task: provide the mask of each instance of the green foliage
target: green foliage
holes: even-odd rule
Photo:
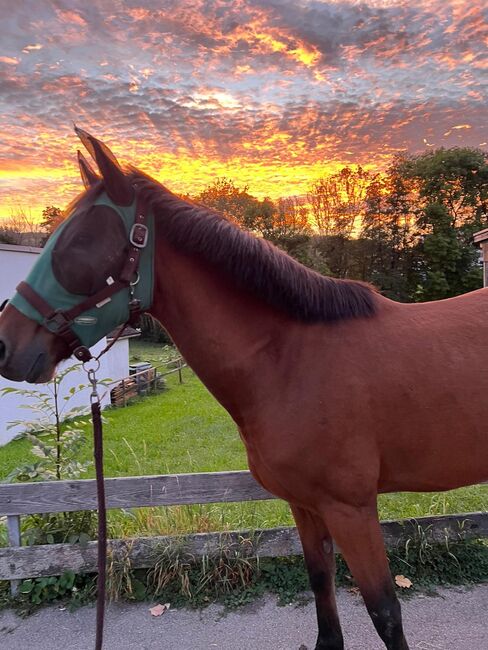
[[[17,596],[13,598],[7,592],[7,581],[0,585],[0,608],[14,606],[21,615],[27,615],[37,610],[40,606],[57,602],[67,603],[71,610],[92,601],[96,595],[96,579],[90,575],[78,575],[71,571],[66,571],[60,576],[39,577],[22,581],[19,587]]]
[[[88,413],[88,407],[70,406],[70,402],[78,391],[83,390],[86,386],[82,384],[71,388],[66,396],[60,400],[59,388],[64,379],[76,370],[77,366],[71,366],[62,372],[43,389],[24,389],[8,387],[0,391],[3,395],[12,393],[28,399],[21,407],[36,414],[37,420],[17,420],[9,423],[9,428],[21,426],[23,430],[19,437],[28,440],[31,445],[31,452],[38,460],[33,463],[25,464],[14,469],[7,477],[7,481],[59,480],[64,478],[78,479],[93,462],[78,460],[79,454],[86,441],[84,422],[79,418]]]
[[[229,609],[242,606],[267,593],[275,594],[279,604],[300,603],[311,597],[308,577],[302,557],[256,559],[248,556],[250,540],[241,540],[241,547],[223,545],[214,555],[197,558],[185,550],[184,544],[171,543],[155,550],[153,568],[133,570],[130,558],[130,541],[117,557],[109,556],[107,590],[110,600],[127,601],[157,600],[171,603],[172,607],[184,606],[201,607],[214,602],[223,602]],[[413,582],[409,590],[397,588],[400,595],[429,591],[442,586],[480,583],[488,580],[488,546],[485,540],[463,540],[462,533],[457,541],[433,542],[429,531],[419,529],[406,541],[388,553],[392,576],[405,575]],[[80,576],[68,571],[59,577],[39,578],[22,581],[17,598],[12,600],[8,592],[8,582],[0,583],[0,608],[14,605],[24,613],[32,611],[40,605],[55,602],[65,602],[72,608],[94,599],[96,592],[96,578],[90,575]],[[351,587],[355,584],[342,557],[337,555],[336,586]]]
[[[275,205],[268,199],[260,201],[248,193],[248,187],[240,188],[230,179],[224,178],[217,179],[201,193],[195,197],[195,201],[222,214],[228,219],[237,223],[245,229],[268,236],[274,226]]]
[[[37,460],[32,463],[26,463],[13,469],[7,477],[7,481],[16,481],[20,482],[77,479],[93,465],[92,460],[80,460],[80,454],[86,443],[85,422],[80,419],[87,411],[87,407],[78,407],[70,406],[70,402],[78,391],[86,387],[82,384],[71,388],[61,400],[59,389],[76,367],[72,366],[59,373],[55,379],[43,389],[23,389],[8,387],[0,391],[3,394],[14,393],[28,400],[22,407],[38,416],[36,420],[22,420],[10,422],[9,427],[22,425],[23,431],[19,437],[28,441],[30,445],[30,451]],[[23,539],[28,545],[62,543],[66,542],[84,544],[96,535],[96,514],[90,511],[73,512],[29,515],[22,519],[22,527]],[[42,585],[46,590],[49,585]]]
[[[19,593],[28,597],[28,599],[32,604],[37,605],[50,602],[64,596],[72,590],[74,586],[76,577],[74,572],[68,571],[58,577],[54,576],[24,580],[19,587]]]
[[[474,222],[480,225],[488,213],[488,163],[486,154],[479,149],[457,148],[449,149],[442,148],[417,156],[399,159],[396,168],[398,174],[414,183],[417,189],[420,206],[431,203],[435,203],[445,206],[452,219],[453,226],[457,227],[466,222]]]
[[[320,178],[313,183],[306,197],[296,197],[259,201],[250,194],[247,187],[240,188],[229,179],[219,179],[196,197],[197,201],[218,210],[247,229],[271,241],[303,264],[321,273],[371,282],[386,296],[404,302],[443,299],[478,288],[483,284],[477,249],[472,244],[472,233],[488,225],[488,157],[483,151],[467,148],[437,149],[419,156],[397,157],[385,174],[374,174],[359,167],[345,167],[337,172]]]
[[[48,206],[42,210],[42,215],[43,219],[41,223],[42,228],[50,235],[57,227],[61,224],[65,217],[63,212],[60,208],[53,206]]]
[[[97,520],[96,513],[91,511],[69,512],[26,515],[22,520],[22,538],[26,545],[69,543],[77,543],[83,548],[91,540],[96,538],[97,526]]]
[[[304,562],[302,557],[285,558],[261,560],[260,567],[260,581],[262,581],[263,589],[277,595],[279,604],[286,604],[297,600],[297,597],[305,591],[309,590],[309,582],[307,573]]]
[[[412,590],[429,588],[438,585],[450,585],[471,584],[488,581],[488,546],[486,541],[477,539],[464,540],[461,533],[458,540],[450,541],[446,538],[443,543],[433,541],[429,531],[423,531],[419,526],[417,532],[401,546],[389,551],[390,566],[393,575],[406,575],[413,583]]]

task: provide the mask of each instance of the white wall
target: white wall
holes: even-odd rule
[[[39,249],[29,249],[25,247],[17,247],[0,244],[0,304],[4,299],[12,296],[18,283],[28,274],[39,253]],[[29,420],[38,419],[39,415],[30,409],[20,407],[30,401],[24,396],[19,396],[15,394],[0,395],[0,445],[7,443],[21,431],[23,427],[7,428],[8,423],[15,420]],[[76,364],[78,369],[66,377],[61,386],[60,401],[63,405],[67,404],[66,408],[73,406],[89,405],[89,389],[79,390],[78,385],[87,384],[86,375],[81,366],[75,359],[71,358],[60,365],[60,370]],[[119,380],[129,375],[129,346],[127,338],[117,342],[106,355],[101,358],[101,366],[97,376],[101,379]],[[0,376],[0,389],[10,386],[15,388],[36,389],[49,392],[49,384],[43,385],[32,385],[25,383],[13,383]],[[105,338],[92,348],[93,353],[99,352],[106,344]],[[102,404],[106,405],[110,403],[109,391],[101,387],[100,394],[106,393]],[[72,386],[76,388],[74,397],[67,403],[63,397],[68,395]]]
[[[0,244],[0,305],[5,298],[9,298],[14,294],[16,286],[25,278],[39,255],[41,249],[21,246],[15,246]]]

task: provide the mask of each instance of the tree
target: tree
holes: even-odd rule
[[[218,179],[194,198],[195,201],[222,214],[228,219],[237,223],[242,227],[250,230],[254,230],[258,219],[259,209],[259,201],[248,193],[248,187],[240,188],[230,179],[224,177]]]
[[[56,228],[62,223],[65,218],[63,212],[60,208],[53,206],[47,206],[42,213],[43,221],[41,222],[41,226],[49,235],[53,233]]]
[[[441,148],[422,155],[398,160],[396,170],[399,175],[416,182],[418,202],[421,209],[431,202],[445,206],[454,228],[470,222],[480,228],[485,224],[488,217],[488,155],[480,150],[468,148],[457,148],[447,149]]]
[[[445,298],[481,287],[482,275],[477,252],[472,243],[473,232],[487,226],[488,210],[488,155],[481,151],[467,148],[441,149],[426,154],[396,160],[395,173],[411,186],[409,201],[415,217],[416,238],[415,253],[417,260],[418,283],[411,297],[416,300],[427,300]]]
[[[0,221],[0,237],[3,242],[15,245],[34,246],[42,246],[44,235],[42,231],[41,224],[26,210],[19,206],[9,217]]]
[[[368,280],[380,288],[387,297],[406,301],[410,299],[411,287],[415,286],[413,249],[412,245],[415,240],[414,229],[415,218],[409,199],[411,188],[397,172],[394,164],[384,176],[377,176],[368,187],[365,199],[365,207],[362,221],[361,238],[364,242],[361,277]]]
[[[421,258],[422,262],[423,282],[417,287],[416,300],[435,300],[457,295],[480,287],[482,283],[482,270],[478,262],[478,254],[471,242],[471,237],[466,241],[463,227],[456,228],[452,227],[452,217],[447,207],[438,203],[430,203],[425,207],[421,224],[426,233],[419,245],[422,254]]]
[[[13,245],[16,243],[16,234],[7,226],[0,222],[0,243],[8,244]]]
[[[337,173],[322,177],[315,182],[309,190],[308,197],[313,223],[320,234],[347,237],[351,237],[360,219],[364,209],[364,203],[368,187],[375,177],[358,166],[355,170],[348,167],[345,167]]]

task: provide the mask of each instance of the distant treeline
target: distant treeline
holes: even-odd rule
[[[479,252],[472,244],[472,233],[488,226],[488,155],[480,150],[465,148],[437,149],[424,155],[397,157],[385,173],[371,173],[359,167],[345,167],[340,171],[317,180],[306,195],[273,201],[269,199],[259,200],[251,195],[247,187],[240,188],[231,180],[219,179],[193,199],[219,211],[242,226],[270,240],[304,264],[320,272],[338,277],[364,280],[373,283],[387,296],[397,300],[410,302],[441,299],[479,288],[482,284],[482,271],[479,261]]]

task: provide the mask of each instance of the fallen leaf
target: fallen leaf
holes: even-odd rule
[[[358,587],[356,586],[354,586],[350,588],[349,587],[348,592],[353,594],[355,595],[359,595],[360,593],[360,591]]]
[[[412,584],[411,580],[406,577],[402,575],[399,575],[395,576],[395,582],[399,587],[404,588],[409,588],[413,585]]]
[[[149,610],[152,616],[160,616],[166,612],[170,607],[170,603],[166,603],[164,604],[158,604],[153,607]]]

